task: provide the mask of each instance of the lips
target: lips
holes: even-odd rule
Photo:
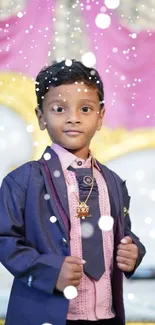
[[[67,133],[71,132],[74,133],[72,132],[79,133],[83,133],[81,131],[77,130],[68,130],[64,132]]]
[[[68,135],[78,135],[84,133],[78,130],[72,129],[70,130],[64,131],[64,133],[66,133]]]

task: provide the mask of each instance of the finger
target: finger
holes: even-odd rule
[[[71,270],[68,274],[68,279],[69,281],[78,280],[82,278],[83,273],[81,272],[75,272]]]
[[[133,244],[125,244],[127,245],[123,244],[119,244],[117,248],[125,251],[132,251],[133,249],[133,245],[136,246]]]
[[[75,274],[74,272],[74,276],[73,280],[80,280],[81,279],[83,274],[81,273],[83,272],[76,272]]]
[[[71,281],[70,285],[77,287],[80,283],[80,280],[75,280]]]
[[[133,263],[133,260],[118,256],[117,255],[116,260],[118,263],[130,266],[134,266],[133,265],[135,261]]]
[[[120,263],[116,264],[118,265],[119,269],[123,271],[124,272],[130,272],[134,269],[132,267],[125,264]]]
[[[117,256],[124,257],[130,259],[137,259],[137,255],[135,251],[135,253],[132,251],[125,250],[121,249],[118,249],[117,254]]]
[[[124,237],[121,241],[122,244],[131,244],[132,242],[132,238],[128,236]]]
[[[82,278],[82,274],[78,272],[70,274],[69,278],[67,278],[71,281],[77,281],[81,279]]]
[[[67,262],[73,264],[83,265],[87,262],[86,261],[78,257],[72,256],[68,256],[66,259]]]
[[[83,271],[83,267],[80,265],[75,264],[71,264],[71,269],[75,272],[82,272]]]

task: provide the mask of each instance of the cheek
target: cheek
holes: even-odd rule
[[[61,123],[61,121],[60,117],[51,113],[49,113],[46,117],[47,121],[48,121],[47,123],[48,127],[52,129],[57,129],[55,128],[60,127]]]
[[[55,118],[52,118],[49,122],[48,120],[47,129],[48,131],[51,136],[55,138],[56,137],[61,137],[63,129],[63,126],[61,121],[59,120],[61,119],[58,119],[54,117]]]
[[[90,120],[88,126],[92,131],[93,133],[93,129],[95,132],[95,128],[96,130],[98,126],[100,122],[100,121],[98,117],[99,116],[95,116],[91,121]]]

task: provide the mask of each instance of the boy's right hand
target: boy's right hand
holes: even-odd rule
[[[56,285],[56,289],[62,292],[63,292],[66,287],[70,285],[77,287],[80,283],[81,277],[82,279],[83,268],[82,266],[87,262],[77,257],[69,256],[67,257],[66,257],[62,265]]]

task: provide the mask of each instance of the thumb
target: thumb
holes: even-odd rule
[[[78,257],[72,256],[68,256],[66,260],[68,260],[66,261],[72,264],[84,265],[86,262],[86,261]]]
[[[123,244],[131,244],[132,242],[132,241],[131,237],[127,236],[125,237],[121,240],[122,245]]]

